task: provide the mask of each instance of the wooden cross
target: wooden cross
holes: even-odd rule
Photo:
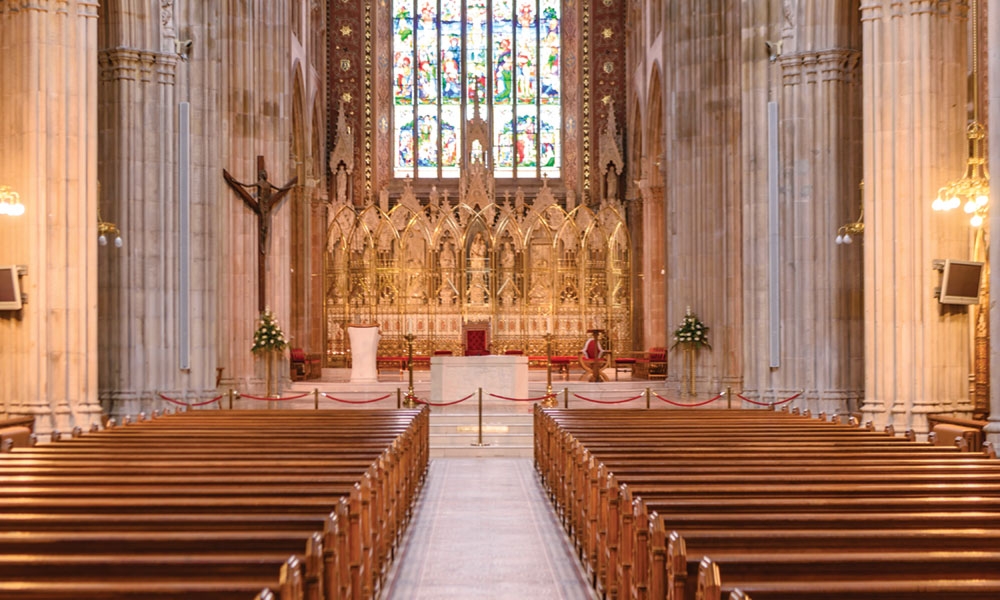
[[[231,188],[241,197],[244,202],[257,216],[258,234],[258,305],[260,313],[265,310],[265,261],[267,250],[267,242],[271,212],[277,209],[286,194],[297,182],[297,176],[290,180],[285,186],[278,188],[274,186],[268,181],[264,163],[264,157],[259,155],[257,161],[258,180],[254,183],[246,184],[239,182],[223,169],[224,178]],[[248,188],[256,188],[256,193],[252,196]]]

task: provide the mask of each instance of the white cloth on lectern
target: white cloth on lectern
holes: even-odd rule
[[[349,326],[348,331],[350,339],[352,365],[350,382],[377,382],[377,352],[380,336],[378,327],[357,327]]]

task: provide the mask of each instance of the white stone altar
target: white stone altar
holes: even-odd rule
[[[351,354],[351,375],[350,382],[355,383],[373,383],[378,381],[377,364],[377,350],[381,336],[377,325],[362,325],[352,324],[347,327],[350,340]]]
[[[454,407],[455,411],[464,412],[477,409],[477,389],[482,388],[484,406],[489,405],[491,412],[531,412],[532,402],[516,402],[495,398],[491,394],[513,398],[528,398],[528,356],[486,355],[481,356],[431,356],[431,402],[452,402],[473,394],[472,398]]]

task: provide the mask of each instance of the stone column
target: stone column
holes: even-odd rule
[[[670,345],[669,338],[670,327],[665,314],[667,302],[664,283],[665,247],[664,189],[662,185],[649,186],[649,181],[644,179],[640,184],[642,224],[643,228],[641,266],[639,272],[643,280],[642,291],[642,301],[644,308],[642,315],[642,337],[645,346],[637,350],[645,350],[650,347]]]
[[[0,2],[0,137],[0,183],[17,190],[27,211],[20,217],[0,217],[0,263],[26,265],[29,274],[20,281],[29,300],[19,315],[0,315],[0,358],[4,374],[0,389],[0,413],[36,416],[36,431],[44,435],[54,430],[67,432],[76,425],[85,429],[101,420],[97,398],[97,211],[97,1],[71,0],[55,3]]]
[[[987,438],[996,447],[1000,446],[1000,363],[1000,312],[997,308],[1000,302],[1000,243],[992,243],[989,248],[990,278],[988,282],[991,300],[989,309],[990,333],[990,399],[989,422],[986,428]],[[995,7],[987,12],[987,20],[988,82],[1000,82],[1000,11]],[[1000,83],[987,86],[986,92],[987,104],[989,112],[987,121],[992,125],[988,130],[988,148],[1000,149],[1000,87]],[[1000,185],[992,184],[990,193],[989,231],[1000,232]],[[990,173],[1000,174],[1000,151],[993,150],[988,157]]]
[[[746,217],[747,272],[747,355],[745,395],[773,403],[802,392],[799,402],[815,411],[838,412],[857,409],[863,386],[861,256],[864,240],[859,235],[853,244],[839,247],[833,242],[839,225],[859,218],[861,166],[860,87],[860,29],[858,13],[839,0],[784,2],[781,13],[757,5],[745,9],[744,33],[752,39],[750,55],[744,65],[748,85],[744,91],[744,146],[752,172],[744,194],[751,208]],[[772,101],[777,108],[777,158],[769,145],[769,105]],[[778,159],[777,206],[770,205],[768,163]],[[772,357],[771,338],[774,327],[770,315],[777,304],[777,353]],[[777,276],[777,298],[771,298],[771,278]],[[769,218],[776,208],[777,229]],[[774,259],[778,266],[776,274],[769,266]]]
[[[700,352],[697,363],[698,389],[716,391],[741,380],[743,368],[743,263],[740,132],[740,78],[741,50],[738,3],[726,0],[683,0],[667,3],[663,49],[664,105],[668,107],[665,125],[665,206],[666,286],[668,332],[680,322],[688,305],[709,327],[713,350]],[[678,369],[671,369],[671,379],[676,385]]]
[[[225,168],[237,179],[245,183],[256,181],[256,156],[264,155],[269,181],[276,186],[282,186],[296,175],[291,154],[292,67],[287,63],[290,52],[289,0],[227,0],[212,43],[219,45],[222,83],[220,99],[222,122],[218,124],[217,134],[222,138],[221,165],[216,176],[222,181],[221,167]],[[227,186],[222,185],[218,198],[220,267],[220,308],[217,333],[220,343],[218,365],[224,369],[224,382],[244,390],[263,391],[264,375],[263,361],[255,361],[250,351],[257,320],[257,222],[255,216]],[[293,198],[289,193],[278,208],[272,211],[265,270],[267,303],[287,337],[290,331],[290,228]],[[288,380],[288,360],[277,361],[281,381]]]
[[[878,427],[891,423],[898,430],[912,428],[919,433],[927,430],[926,413],[968,406],[968,379],[970,368],[968,314],[943,314],[933,294],[940,277],[932,268],[934,258],[967,258],[969,251],[967,216],[958,211],[942,214],[932,213],[930,205],[939,187],[962,175],[965,156],[967,3],[923,0],[862,0],[861,7],[863,42],[863,105],[865,205],[864,285],[865,293],[865,386],[864,419],[873,419]]]
[[[197,160],[180,161],[180,111],[177,91],[178,67],[189,78],[192,58],[206,53],[206,46],[176,44],[178,17],[172,3],[137,3],[107,6],[100,25],[100,81],[101,161],[99,167],[102,218],[119,226],[125,243],[121,250],[109,245],[100,249],[101,398],[112,415],[132,414],[172,405],[161,397],[191,404],[215,396],[214,362],[205,351],[206,338],[199,334],[208,297],[197,265],[206,257],[207,246],[203,241],[209,224],[198,216],[198,205],[207,195],[192,176]],[[181,169],[192,181],[188,198],[181,196]],[[189,122],[194,130],[199,113],[195,105]],[[193,216],[185,224],[181,204]],[[181,250],[186,245],[189,258],[185,259]]]

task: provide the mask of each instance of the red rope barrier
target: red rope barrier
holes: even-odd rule
[[[503,396],[490,393],[489,396],[501,399],[518,402],[530,402],[541,401],[556,397],[558,394],[550,394],[538,397],[530,398],[526,398],[522,399]]]
[[[432,406],[443,407],[458,404],[471,398],[476,394],[471,394],[467,396],[456,401],[451,402],[435,403],[429,401],[425,401],[420,399],[414,396],[410,398],[416,403],[423,404],[428,406]]]
[[[365,404],[377,402],[391,397],[392,394],[387,394],[383,396],[376,398],[368,400],[350,400],[339,398],[332,396],[324,392],[320,393],[325,397],[338,402],[349,404]]]
[[[285,401],[297,399],[303,396],[295,397],[260,397],[254,396],[247,394],[240,394],[239,398],[246,398],[254,400],[263,401]],[[303,395],[309,395],[307,393]]]
[[[222,395],[218,396],[209,400],[195,403],[189,403],[174,399],[166,396],[161,393],[158,393],[158,396],[164,400],[178,405],[189,407],[195,407],[207,405],[212,403],[217,402],[224,396]]]
[[[620,404],[630,402],[642,398],[645,394],[641,394],[633,397],[620,400],[607,401],[585,397],[575,393],[573,395],[577,398],[590,402],[594,403],[610,405],[615,404]]]
[[[756,401],[746,397],[741,394],[737,394],[737,397],[745,401],[755,405],[771,407],[787,403],[801,396],[803,392],[799,392],[790,397],[783,400],[778,401],[771,403],[762,402]]]
[[[305,392],[295,396],[286,396],[281,399],[283,400],[294,400],[303,398],[312,394],[312,392]]]
[[[661,396],[655,392],[652,394],[662,401],[675,406],[687,408],[691,408],[703,406],[715,401],[723,397],[723,393],[718,394],[718,395],[703,402],[688,404],[680,403]]]

